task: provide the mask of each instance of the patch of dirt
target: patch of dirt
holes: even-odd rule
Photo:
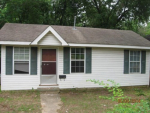
[[[0,94],[0,112],[3,113],[13,112],[20,113],[24,112],[27,113],[25,112],[32,113],[41,113],[41,108],[40,97],[40,93],[37,91],[1,91]]]
[[[58,112],[61,113],[77,113],[75,112],[82,113],[105,113],[109,108],[109,110],[113,109],[113,106],[118,104],[118,102],[114,101],[113,101],[106,99],[99,98],[99,96],[112,96],[112,93],[108,92],[106,89],[102,88],[99,88],[95,89],[79,89],[61,90],[60,93],[61,99],[63,103],[62,107],[61,108]],[[130,98],[132,99],[145,99],[149,97],[150,97],[150,92],[149,87],[141,86],[143,87],[139,86],[141,87],[121,87],[121,89],[123,89],[125,97],[126,96],[132,97]],[[142,92],[147,96],[140,95],[142,96],[138,96],[136,90],[137,89],[142,90]]]

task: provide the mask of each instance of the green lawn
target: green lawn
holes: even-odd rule
[[[113,95],[106,90],[107,89],[100,88],[99,89],[95,89],[91,90],[87,89],[77,90],[62,90],[60,93],[61,99],[63,103],[63,104],[60,110],[59,109],[59,113],[93,113],[104,113],[109,109],[111,110],[115,104],[118,104],[118,102],[113,102],[110,100],[104,99],[100,99],[99,96],[109,96]],[[132,99],[148,99],[146,98],[150,97],[150,88],[146,86],[142,86],[144,87],[123,87],[124,95],[132,97],[130,98]]]
[[[99,96],[109,96],[113,95],[106,90],[107,89],[100,88],[98,89],[79,89],[61,90],[60,92],[60,96],[63,103],[61,109],[57,111],[60,113],[104,113],[109,109],[111,110],[115,104],[118,104],[118,102],[112,102],[111,100],[101,99],[100,100]],[[40,93],[39,91],[31,90],[29,91],[0,91],[0,113],[41,113]],[[150,98],[150,88],[145,86],[141,87],[123,87],[124,94],[131,97],[131,99],[145,99]]]
[[[40,93],[41,92],[32,90],[28,91],[1,91],[0,89],[0,113],[41,113],[41,108],[40,97]]]

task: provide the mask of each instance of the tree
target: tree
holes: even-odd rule
[[[61,25],[65,25],[70,26],[68,25],[72,26],[74,21],[74,16],[78,16],[77,21],[77,23],[79,23],[81,19],[79,15],[80,15],[80,7],[82,2],[79,0],[55,0],[57,1],[53,2],[51,14],[51,17],[53,21],[52,24]]]
[[[133,25],[133,21],[134,23],[138,23],[148,21],[150,14],[150,1],[148,0],[141,0],[143,1],[137,0],[83,0],[84,6],[84,10],[85,8],[87,19],[88,17],[89,26],[95,27],[110,28],[115,28],[122,29],[126,22],[127,22],[129,26]],[[128,27],[127,25],[126,27]]]
[[[150,14],[150,0],[2,0],[0,3],[1,8],[0,9],[1,14],[0,17],[0,27],[6,22],[20,23],[37,24],[51,24],[60,25],[73,26],[74,20],[74,16],[77,16],[76,26],[85,26],[101,28],[118,29],[127,29],[132,30],[136,32],[138,32],[138,31],[140,24],[148,21]]]
[[[145,37],[147,36],[150,37],[147,35],[150,35],[150,22],[148,22],[147,25],[144,25],[140,27],[138,33],[139,31],[139,34]]]
[[[49,8],[48,2],[45,2],[45,0],[11,0],[7,5],[7,9],[5,15],[7,15],[5,19],[9,22],[17,23],[21,23],[36,24],[42,24],[47,23],[46,17],[47,18],[48,18]]]
[[[0,28],[4,25],[6,21],[5,16],[6,7],[7,3],[11,0],[1,0],[0,3]]]

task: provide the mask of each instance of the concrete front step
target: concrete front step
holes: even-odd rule
[[[42,91],[57,92],[61,91],[60,90],[58,86],[57,87],[55,86],[56,87],[52,86],[39,86],[37,89],[37,90]]]

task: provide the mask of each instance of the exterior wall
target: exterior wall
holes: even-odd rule
[[[39,42],[38,44],[41,45],[61,45],[61,43],[53,34],[49,32],[49,33],[44,36]]]
[[[116,49],[92,48],[92,73],[90,74],[67,74],[65,82],[64,80],[59,81],[59,87],[62,88],[76,88],[95,87],[103,87],[96,84],[90,82],[86,82],[86,80],[90,79],[94,79],[102,81],[107,82],[108,79],[114,80],[116,82],[120,84],[120,86],[125,86],[144,85],[148,85],[149,83],[149,64],[150,54],[147,50],[146,59],[146,74],[123,74],[124,66],[124,50],[122,49]],[[63,74],[63,48],[60,48],[59,51],[59,74]]]
[[[2,55],[1,53],[2,59],[1,58],[2,63],[2,67],[1,80],[2,78],[1,83],[2,81],[1,86],[1,90],[18,90],[33,89],[31,88],[37,89],[37,88],[39,85],[40,81],[39,74],[37,75],[6,75],[5,72],[5,67],[6,67],[5,63],[6,55],[5,46],[2,46]]]
[[[115,82],[120,83],[121,86],[143,85],[148,85],[149,83],[149,66],[150,52],[148,51],[147,50],[146,59],[146,74],[123,74],[124,58],[124,50],[122,49],[116,49],[96,48],[92,48],[92,73],[90,74],[81,73],[75,74],[69,74],[65,75],[67,76],[65,80],[60,80],[58,76],[63,74],[63,47],[57,47],[58,57],[57,63],[57,67],[58,71],[57,72],[57,84],[59,84],[59,88],[77,88],[96,87],[102,87],[98,85],[90,82],[86,82],[86,80],[90,79],[94,79],[106,82],[108,79],[115,80]],[[41,48],[39,46],[38,51],[38,62],[37,75],[6,75],[5,72],[5,58],[6,60],[5,51],[5,46],[2,46],[2,72],[1,76],[2,80],[1,90],[19,90],[32,89],[32,88],[36,89],[39,87],[40,81],[40,72],[41,74],[40,67],[40,63],[41,59],[40,56],[41,56],[40,52]],[[52,48],[50,47],[45,47],[48,48]]]

